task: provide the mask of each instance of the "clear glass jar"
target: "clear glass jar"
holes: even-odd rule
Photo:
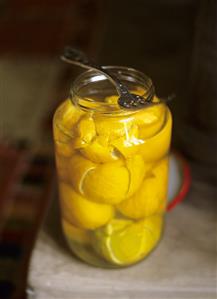
[[[146,257],[156,246],[162,234],[163,224],[167,198],[168,176],[168,154],[170,143],[172,119],[169,109],[163,104],[156,105],[151,107],[138,110],[130,110],[122,109],[117,103],[118,96],[116,90],[105,76],[89,69],[75,80],[71,89],[71,96],[59,106],[54,116],[54,136],[63,231],[70,248],[78,257],[90,264],[103,267],[124,267],[135,263]],[[154,93],[154,88],[150,79],[140,72],[133,69],[122,67],[108,67],[134,93],[158,101]]]

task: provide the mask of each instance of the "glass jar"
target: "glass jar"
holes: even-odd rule
[[[170,143],[172,119],[170,111],[163,103],[139,110],[129,110],[121,108],[117,102],[118,96],[116,90],[105,76],[92,70],[88,70],[80,75],[74,82],[71,91],[70,97],[59,106],[54,116],[54,137],[63,231],[69,246],[76,256],[92,265],[111,268],[128,266],[145,258],[156,246],[161,237],[167,199],[168,177],[168,154]],[[153,100],[155,102],[159,101],[155,95],[152,81],[142,73],[134,69],[123,67],[108,67],[128,88],[131,92]]]

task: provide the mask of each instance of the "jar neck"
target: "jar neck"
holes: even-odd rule
[[[114,96],[119,96],[116,88],[110,81],[106,76],[94,70],[88,70],[80,75],[73,83],[70,92],[71,99],[74,104],[79,107],[83,110],[109,114],[123,114],[121,113],[127,114],[132,112],[132,110],[122,109],[118,104],[108,100],[109,97]],[[141,72],[134,69],[120,66],[108,66],[104,68],[110,71],[109,72],[114,74],[128,89],[132,93],[139,94],[145,98],[143,99],[152,100],[155,94],[155,90],[153,85],[151,79]]]

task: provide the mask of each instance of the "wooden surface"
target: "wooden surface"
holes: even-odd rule
[[[164,237],[157,249],[144,261],[132,267],[119,270],[110,270],[95,268],[87,265],[74,258],[65,245],[60,229],[57,213],[58,209],[55,205],[51,208],[45,224],[38,237],[31,261],[29,277],[29,282],[35,289],[37,299],[96,299],[100,298],[107,299],[129,299],[133,298],[150,299],[168,299],[172,298],[181,299],[216,299],[215,289],[216,285],[215,242],[215,225],[216,225],[214,200],[215,190],[208,186],[194,183],[186,201],[168,214]]]

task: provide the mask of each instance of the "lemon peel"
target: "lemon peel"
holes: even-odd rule
[[[152,164],[145,163],[143,157],[140,155],[136,155],[126,160],[126,166],[129,172],[130,176],[130,180],[129,189],[127,195],[127,197],[129,197],[133,195],[139,188],[145,176],[150,170],[152,166]]]
[[[129,186],[129,174],[128,170],[124,166],[120,160],[116,162],[112,162],[99,165],[95,168],[89,171],[84,178],[82,187],[84,192],[85,196],[97,202],[105,203],[110,204],[116,204],[122,201],[125,197],[127,193]]]
[[[85,143],[90,143],[92,139],[93,139],[96,134],[95,124],[94,121],[90,115],[86,115],[82,117],[78,123],[76,128],[75,131],[76,131],[75,133],[80,139],[82,141]]]
[[[60,105],[55,114],[53,122],[54,122],[54,139],[60,141],[64,141],[61,139],[66,137],[61,136],[63,132],[66,136],[68,135],[69,137],[72,136],[72,131],[75,125],[84,113],[82,110],[80,110],[73,105],[70,99],[67,99]]]
[[[98,136],[105,136],[107,137],[109,141],[111,141],[118,138],[119,137],[126,136],[133,124],[132,120],[130,118],[109,116],[105,116],[95,115],[94,119],[95,121],[96,131]]]
[[[75,192],[68,184],[60,183],[59,187],[60,193],[60,200],[63,217],[69,222],[74,225],[80,228],[89,229],[94,229],[104,225],[113,217],[114,211],[113,207],[109,205],[96,203],[89,200]]]
[[[157,134],[152,137],[145,140],[144,140],[143,144],[138,145],[139,149],[139,153],[143,156],[145,161],[148,162],[154,162],[159,160],[167,154],[169,150],[170,145],[171,133],[172,123],[172,119],[170,111],[168,110],[167,116],[166,118],[166,122],[163,127]]]
[[[144,142],[140,140],[139,141],[138,135],[139,137],[139,132],[138,127],[137,125],[133,125],[130,129],[130,130],[125,132],[125,135],[112,141],[111,140],[111,145],[115,147],[125,158],[127,158],[131,157],[139,151],[139,149],[138,145]]]
[[[133,222],[129,220],[116,219],[112,219],[107,225],[102,227],[98,229],[92,233],[92,243],[96,251],[105,259],[110,262],[114,264],[121,265],[129,265],[136,262],[140,260],[148,254],[153,248],[156,244],[159,238],[161,231],[160,223],[150,217],[148,221],[144,220],[139,222]]]
[[[117,207],[120,212],[124,215],[130,218],[135,219],[139,219],[153,215],[157,213],[162,213],[165,207],[166,202],[167,186],[168,166],[166,160],[162,162],[152,170],[151,176],[146,178],[139,189],[135,194],[119,204]]]
[[[92,162],[87,159],[86,159],[79,154],[74,154],[68,161],[68,165],[67,167],[69,171],[69,176],[70,182],[75,190],[76,190],[76,192],[83,194],[83,183],[84,179],[88,173],[90,171],[96,167],[96,165]]]
[[[102,138],[96,137],[91,143],[82,149],[80,149],[81,154],[86,158],[96,163],[102,163],[111,162],[118,159],[119,158],[117,153],[114,148],[110,145],[109,144],[103,145],[100,140]]]

